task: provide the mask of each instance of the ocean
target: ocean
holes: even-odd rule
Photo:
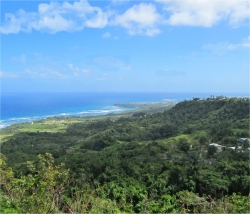
[[[243,97],[249,97],[249,94],[224,94],[216,93],[218,94],[204,93],[117,93],[72,93],[33,93],[1,93],[1,112],[0,129],[16,123],[31,122],[31,121],[44,119],[49,117],[60,116],[92,116],[103,115],[113,113],[120,113],[125,110],[130,110],[125,108],[115,107],[114,104],[120,103],[143,102],[160,102],[166,100],[173,100],[178,101],[189,100],[195,97],[206,98],[212,95],[217,96],[222,95],[232,97],[232,96]]]

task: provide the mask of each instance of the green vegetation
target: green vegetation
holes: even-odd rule
[[[158,112],[162,112],[167,110],[174,106],[177,103],[173,101],[167,101],[165,102],[158,102],[144,103],[122,104],[116,104],[122,107],[131,108],[136,108],[132,111],[125,111],[119,114],[110,114],[102,116],[95,117],[91,116],[87,117],[77,117],[79,116],[72,117],[68,117],[58,116],[39,121],[35,121],[31,123],[27,123],[17,124],[7,127],[0,131],[1,136],[0,137],[0,143],[7,141],[11,137],[16,134],[22,132],[51,132],[49,133],[65,132],[71,124],[79,123],[83,123],[87,124],[99,121],[105,119],[112,120],[116,120],[122,117],[128,117],[132,116],[136,117],[136,115],[141,115],[150,114]]]
[[[25,124],[35,127],[26,131],[27,126],[21,124],[2,130],[2,134],[9,135],[1,145],[1,151],[4,155],[1,159],[1,212],[62,212],[73,213],[93,212],[172,213],[248,213],[250,204],[249,185],[250,181],[249,172],[249,141],[239,142],[237,138],[249,138],[249,99],[237,98],[221,98],[204,100],[196,99],[179,103],[169,110],[162,112],[154,113],[140,110],[124,115],[111,115],[94,118],[58,118],[57,127],[50,131],[38,127],[48,126],[51,130],[53,119],[49,119],[35,124]]]

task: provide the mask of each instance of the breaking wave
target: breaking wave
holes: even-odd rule
[[[51,114],[39,116],[23,117],[15,117],[7,119],[0,120],[0,129],[2,129],[6,127],[14,124],[23,123],[31,123],[32,121],[36,121],[54,117],[64,117],[77,116],[81,117],[86,116],[95,116],[113,114],[117,114],[121,113],[126,110],[133,110],[130,108],[118,108],[114,106],[107,106],[101,109],[96,109],[86,110],[74,112],[64,112],[56,114]]]

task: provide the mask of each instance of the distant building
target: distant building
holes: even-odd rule
[[[238,141],[239,142],[243,143],[246,139],[247,140],[250,141],[250,138],[239,138]]]
[[[221,146],[221,145],[214,143],[208,144],[211,146],[215,146],[216,147]]]
[[[223,146],[220,145],[216,143],[212,143],[208,145],[210,146],[214,146],[219,150],[217,151],[221,151]]]
[[[227,147],[234,150],[235,150],[236,147]]]

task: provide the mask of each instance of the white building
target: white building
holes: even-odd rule
[[[247,140],[250,141],[250,138],[239,138],[238,141],[239,142],[243,143],[246,139]]]
[[[220,151],[221,151],[223,146],[220,145],[216,143],[212,143],[208,145],[210,146],[214,146]]]

